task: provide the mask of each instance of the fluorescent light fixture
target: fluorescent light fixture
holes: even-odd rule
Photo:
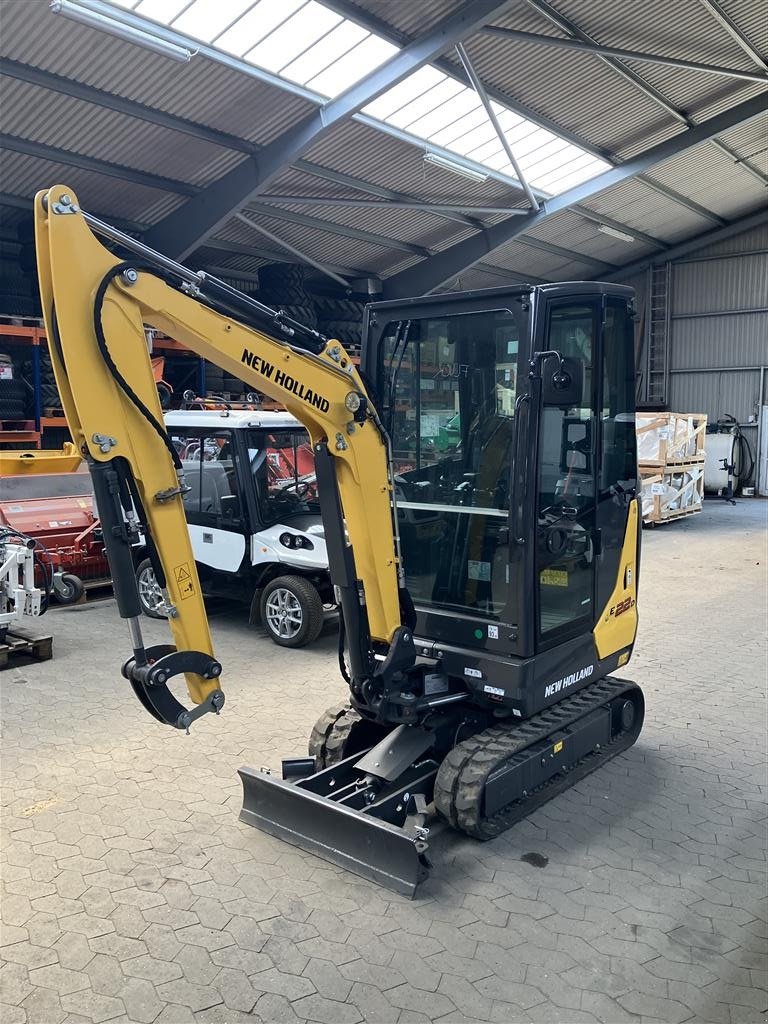
[[[108,33],[136,45],[146,48],[180,63],[189,62],[193,54],[189,49],[163,39],[148,32],[120,22],[97,12],[82,7],[70,0],[51,0],[50,10],[69,19]]]
[[[634,236],[604,224],[598,224],[598,230],[604,234],[622,241],[629,243],[635,242]]]
[[[440,154],[432,152],[426,152],[424,155],[424,161],[435,165],[476,182],[482,182],[486,181],[488,176],[478,170],[464,166],[445,157]]]

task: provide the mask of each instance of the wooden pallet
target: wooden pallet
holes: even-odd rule
[[[641,465],[662,468],[674,465],[678,466],[704,462],[707,418],[706,414],[658,413],[638,413],[636,415],[636,429],[638,449],[638,460]]]
[[[63,409],[58,407],[45,407],[43,410],[43,415],[48,418],[58,418],[65,419],[65,414]],[[66,426],[66,422],[61,425]]]
[[[703,507],[704,489],[704,469],[702,461],[692,461],[687,463],[675,463],[660,468],[652,465],[644,464],[639,467],[642,488],[641,497],[644,525],[654,525],[701,513]]]
[[[40,661],[52,659],[53,654],[53,637],[49,635],[40,637],[30,638],[21,633],[9,630],[0,643],[0,670],[10,667],[12,660],[36,660]]]

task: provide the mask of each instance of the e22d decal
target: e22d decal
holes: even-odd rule
[[[633,597],[629,596],[614,606],[610,609],[609,616],[618,617],[635,606],[635,600]]]

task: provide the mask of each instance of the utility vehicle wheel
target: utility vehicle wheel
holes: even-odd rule
[[[315,640],[323,627],[323,605],[317,590],[311,582],[301,576],[282,576],[271,581],[262,592],[260,606],[262,623],[271,639],[278,645],[295,648],[303,646]]]
[[[54,595],[59,604],[66,605],[74,604],[82,597],[85,592],[85,588],[82,581],[78,576],[68,573],[64,573],[54,584]]]
[[[143,611],[149,617],[162,619],[167,617],[160,609],[164,601],[162,591],[156,579],[150,559],[146,558],[136,568],[136,576],[140,603]]]

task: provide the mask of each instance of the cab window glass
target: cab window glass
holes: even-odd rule
[[[415,602],[468,611],[480,617],[498,619],[507,602],[508,518],[510,466],[517,382],[519,330],[515,314],[506,308],[472,313],[389,323],[383,338],[380,379],[385,422],[391,437],[399,524],[407,583]]]
[[[297,514],[308,513],[317,514],[319,510],[314,460],[310,439],[304,430],[270,432],[248,431],[246,441],[250,470],[254,480],[261,520],[267,525],[282,521]]]
[[[182,497],[189,522],[207,525],[222,525],[240,521],[241,515],[234,461],[233,440],[229,431],[205,433],[184,433],[174,430],[170,436],[180,456],[185,474],[185,482],[189,489]]]

